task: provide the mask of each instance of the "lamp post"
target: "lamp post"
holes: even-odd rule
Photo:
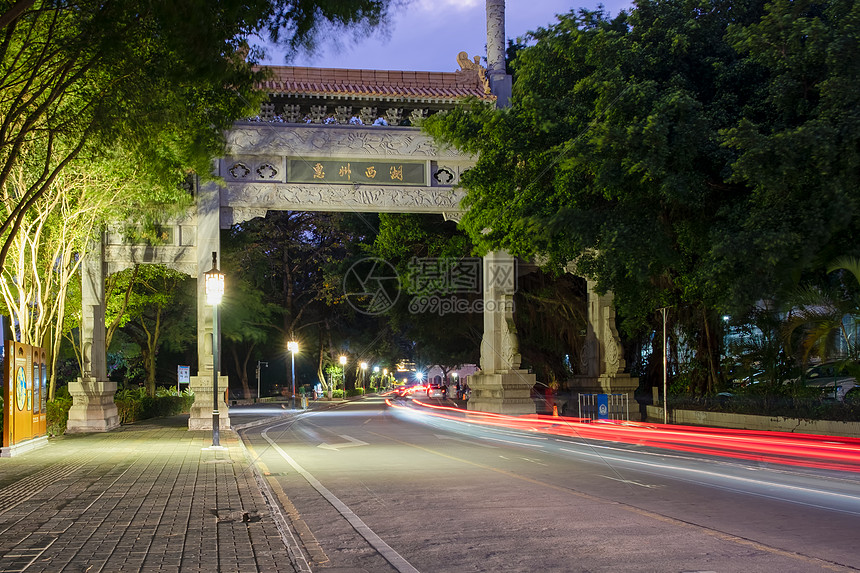
[[[287,347],[291,354],[291,384],[292,388],[291,403],[291,409],[295,409],[295,371],[294,360],[295,354],[298,350],[298,343],[295,341],[289,341]]]
[[[368,365],[365,361],[360,363],[361,375],[361,387],[363,391],[365,387],[365,373],[367,369]]]
[[[258,361],[256,370],[257,386],[257,402],[259,402],[260,396],[260,391],[261,369],[261,365],[267,367],[269,363],[265,362]]]
[[[212,252],[212,269],[204,274],[204,280],[207,303],[213,306],[212,352],[213,356],[213,391],[212,448],[220,448],[220,420],[218,400],[218,372],[219,356],[218,352],[219,340],[219,306],[224,293],[224,274],[217,269],[217,252]]]
[[[347,363],[347,358],[344,354],[339,357],[339,362],[341,366],[341,372],[342,384],[344,387],[343,389],[345,394],[346,389],[345,384],[345,367]]]

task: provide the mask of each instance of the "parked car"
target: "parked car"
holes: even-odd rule
[[[837,362],[826,362],[808,368],[804,374],[803,379],[807,387],[813,388],[819,388],[822,392],[823,398],[833,400],[844,401],[846,394],[857,386],[856,378],[839,371]]]

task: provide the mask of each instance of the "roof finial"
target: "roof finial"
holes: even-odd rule
[[[486,75],[486,70],[480,64],[480,56],[474,56],[474,61],[470,60],[467,52],[461,50],[457,57],[457,61],[462,71],[473,70],[477,70],[480,79],[483,85],[484,93],[489,95],[491,92],[490,85]]]

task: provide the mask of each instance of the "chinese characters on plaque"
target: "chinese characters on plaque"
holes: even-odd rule
[[[426,162],[357,161],[322,159],[288,159],[288,182],[307,183],[397,185],[404,186],[427,186],[426,169]]]

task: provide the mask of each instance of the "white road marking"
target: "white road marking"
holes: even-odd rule
[[[784,491],[816,496],[829,500],[829,504],[805,502],[786,495],[768,494],[751,490],[739,489],[720,484],[713,480],[709,482],[712,486],[731,491],[794,503],[806,506],[838,511],[854,515],[860,515],[860,511],[843,508],[846,501],[856,505],[860,502],[860,496],[846,493],[835,492],[795,485],[749,478],[700,469],[668,464],[664,461],[657,463],[627,458],[612,458],[617,463],[626,463],[632,466],[643,466],[654,470],[641,470],[663,475],[664,470],[673,470],[679,474],[691,474],[695,476],[704,476],[708,478],[721,478],[728,482],[737,482],[748,485],[756,486],[773,491]],[[582,456],[599,458],[605,462],[609,456],[563,448],[558,448],[562,451],[568,452]],[[693,477],[686,478],[681,475],[675,475],[675,479],[685,479],[689,481],[694,481]],[[699,478],[695,483],[703,483]]]
[[[434,438],[435,437],[440,440],[448,440],[457,441],[468,444],[488,448],[492,448],[496,449],[499,447],[494,445],[484,444],[478,443],[472,440],[465,439],[446,435],[434,434]]]
[[[283,459],[284,459],[342,515],[353,527],[363,537],[400,573],[421,573],[386,543],[374,532],[338,498],[292,458],[273,440],[268,437],[268,430],[277,426],[272,426],[261,432],[261,435]]]
[[[488,440],[497,441],[511,444],[521,446],[525,446],[539,448],[544,448],[544,445],[540,444],[532,444],[503,439],[490,437],[486,436],[481,436],[481,439]]]
[[[597,474],[601,477],[619,482],[638,486],[648,488],[657,488],[661,486],[650,484],[646,484],[626,479],[603,475]]]
[[[317,447],[330,450],[338,451],[344,448],[369,445],[369,444],[360,440],[351,437],[347,435],[340,435],[341,438],[345,439],[348,443],[331,444],[323,443],[318,445]]]

